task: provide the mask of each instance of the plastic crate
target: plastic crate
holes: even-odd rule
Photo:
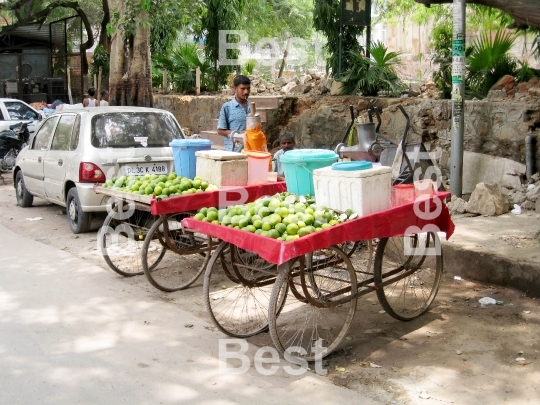
[[[319,169],[313,171],[313,179],[314,183],[316,204],[319,206],[324,206],[341,211],[345,211],[351,209],[360,216],[364,216],[372,214],[379,211],[389,209],[391,205],[391,185],[392,179],[391,168],[382,166],[361,170],[347,171],[335,170],[330,167]]]

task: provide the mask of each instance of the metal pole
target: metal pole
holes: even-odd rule
[[[450,190],[452,194],[458,197],[462,197],[463,157],[464,123],[464,101],[465,85],[464,81],[465,73],[465,24],[466,0],[453,0],[453,49],[452,53],[453,57],[452,66],[452,124],[451,147]]]

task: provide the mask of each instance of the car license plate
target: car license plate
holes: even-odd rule
[[[124,175],[131,176],[143,175],[150,174],[168,174],[168,167],[166,163],[141,163],[139,164],[135,164],[127,165],[123,166]]]

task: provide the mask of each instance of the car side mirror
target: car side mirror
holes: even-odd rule
[[[43,114],[39,113],[38,114],[38,118],[36,118],[40,121],[44,119],[44,118]]]

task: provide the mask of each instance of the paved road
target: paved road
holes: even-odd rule
[[[218,341],[223,335],[201,320],[169,303],[149,298],[144,291],[123,281],[100,268],[67,253],[15,234],[0,224],[2,266],[0,277],[0,405],[91,404],[304,404],[376,404],[372,400],[353,391],[338,387],[309,372],[299,376],[290,376],[281,369],[273,376],[262,376],[252,366],[247,373],[239,375],[220,374],[218,355]],[[252,359],[257,348],[251,346],[247,354]]]

